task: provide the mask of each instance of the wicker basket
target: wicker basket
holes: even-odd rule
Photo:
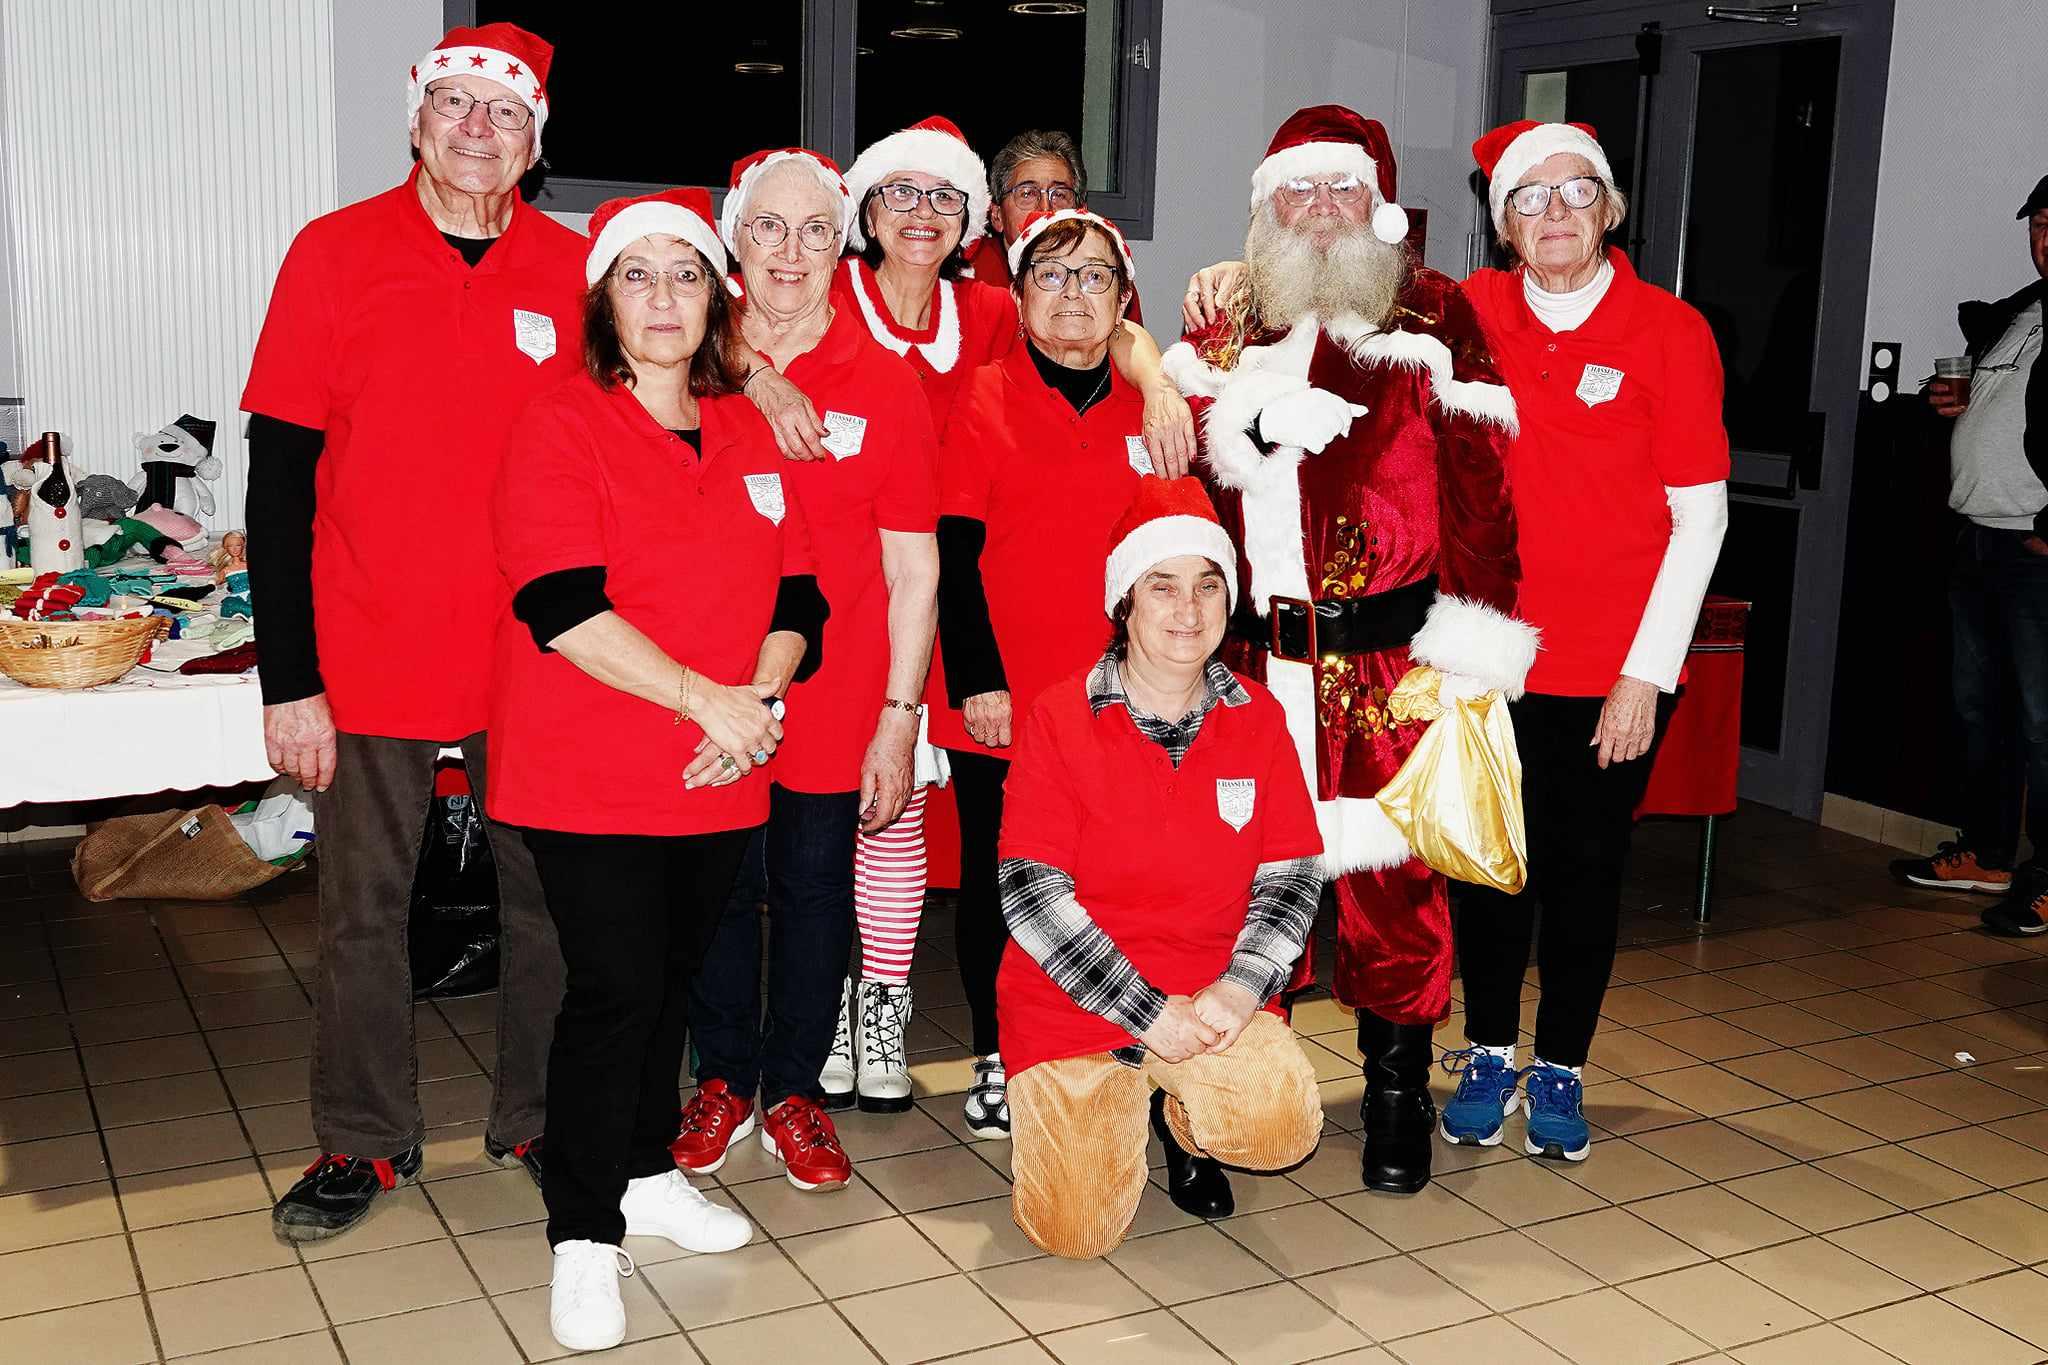
[[[160,616],[112,620],[61,622],[0,620],[0,672],[27,686],[53,688],[91,688],[120,678],[135,666],[150,643],[164,631],[168,621]]]

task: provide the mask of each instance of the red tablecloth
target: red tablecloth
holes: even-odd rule
[[[1637,815],[1701,817],[1731,813],[1737,804],[1743,659],[1740,648],[1694,648],[1687,659],[1687,681],[1680,692]]]

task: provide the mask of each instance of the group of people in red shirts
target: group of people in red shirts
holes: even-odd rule
[[[924,811],[931,786],[950,784],[961,816],[961,882],[954,945],[974,1033],[963,1123],[977,1137],[1013,1137],[1018,1224],[1056,1254],[1098,1256],[1120,1241],[1145,1182],[1145,1131],[1163,1137],[1174,1201],[1207,1217],[1231,1210],[1225,1165],[1272,1170],[1307,1157],[1321,1128],[1321,1094],[1284,1021],[1326,878],[1337,882],[1337,995],[1360,1014],[1370,1189],[1420,1189],[1431,1136],[1493,1143],[1526,1081],[1533,1152],[1582,1160],[1583,1135],[1537,1136],[1538,1094],[1570,1111],[1611,949],[1627,809],[1677,671],[1653,624],[1699,606],[1681,549],[1686,487],[1726,477],[1711,338],[1598,246],[1621,207],[1591,133],[1531,124],[1494,151],[1495,223],[1527,269],[1459,286],[1413,263],[1380,125],[1328,106],[1289,119],[1255,174],[1246,262],[1204,272],[1184,300],[1190,336],[1165,355],[1135,320],[1136,261],[1116,225],[1086,210],[1080,151],[1061,133],[1024,133],[987,166],[940,117],[879,139],[845,170],[807,148],[766,149],[736,163],[720,212],[694,188],[610,201],[578,235],[519,197],[549,115],[546,42],[504,23],[452,30],[410,72],[413,173],[402,186],[308,224],[282,265],[248,380],[251,553],[272,764],[319,794],[321,913],[312,1115],[322,1154],[273,1210],[287,1240],[339,1236],[422,1164],[403,918],[436,754],[457,745],[483,798],[500,881],[503,955],[489,1154],[529,1170],[548,1204],[554,1335],[573,1350],[620,1341],[625,1236],[660,1236],[700,1253],[743,1246],[752,1225],[693,1186],[752,1135],[799,1190],[841,1189],[852,1175],[831,1111],[909,1109],[910,965],[925,893]],[[1514,995],[1502,1040],[1468,980],[1468,1075],[1492,1087],[1492,1126],[1428,1101],[1429,1031],[1447,1011],[1452,929],[1447,890],[1370,802],[1419,734],[1384,712],[1386,692],[1412,664],[1514,699],[1561,754],[1551,800],[1599,807],[1597,838],[1531,818],[1531,879],[1566,911],[1545,914],[1542,957],[1569,999],[1539,1020],[1536,1067],[1514,1068]],[[1615,593],[1620,563],[1642,627],[1573,595],[1587,574]],[[1500,966],[1530,948],[1527,919],[1495,945]],[[1573,333],[1551,298],[1595,290]]]

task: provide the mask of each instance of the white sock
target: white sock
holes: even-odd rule
[[[1516,1063],[1516,1045],[1496,1046],[1474,1045],[1475,1051],[1500,1058],[1506,1067],[1513,1069]]]
[[[1580,1078],[1582,1074],[1582,1068],[1577,1066],[1559,1066],[1545,1061],[1538,1056],[1535,1060],[1535,1065],[1539,1067],[1551,1067],[1555,1069],[1569,1072],[1575,1078]]]

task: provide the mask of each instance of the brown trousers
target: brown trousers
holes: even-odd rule
[[[1287,1024],[1262,1009],[1227,1051],[1172,1064],[1148,1055],[1142,1070],[1122,1065],[1108,1052],[1042,1063],[1010,1078],[1008,1096],[1012,1117],[1013,1220],[1034,1244],[1053,1255],[1081,1260],[1105,1255],[1122,1243],[1147,1184],[1147,1145],[1151,1088],[1166,1090],[1165,1119],[1184,1149],[1234,1167],[1263,1172],[1289,1167],[1307,1158],[1317,1146],[1324,1116],[1312,1068]]]

